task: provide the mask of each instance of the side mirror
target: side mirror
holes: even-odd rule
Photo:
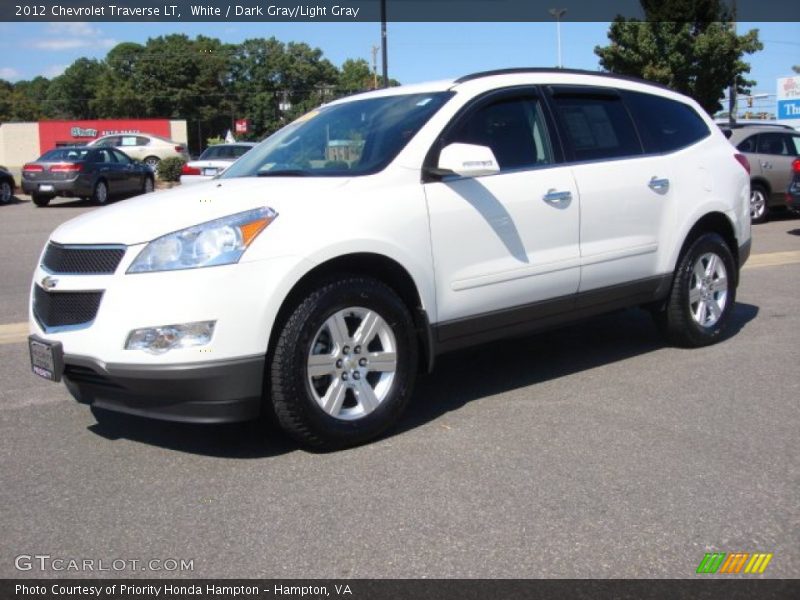
[[[437,173],[441,175],[454,174],[464,177],[476,177],[498,173],[500,169],[492,150],[486,146],[458,143],[452,143],[441,150],[438,165]]]

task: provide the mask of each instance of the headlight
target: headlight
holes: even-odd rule
[[[278,215],[272,208],[263,207],[218,219],[163,236],[150,242],[135,259],[127,272],[136,273],[187,269],[236,263],[250,244]]]

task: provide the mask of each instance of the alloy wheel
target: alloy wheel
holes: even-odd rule
[[[727,302],[729,285],[726,267],[722,258],[713,252],[709,252],[701,255],[695,262],[689,284],[689,298],[690,312],[694,321],[699,325],[706,328],[714,326],[721,318]]]
[[[327,319],[314,336],[307,361],[307,379],[313,397],[326,414],[338,419],[347,420],[360,419],[375,411],[389,395],[393,385],[397,368],[397,344],[393,331],[383,318],[374,310],[361,307],[350,307],[336,312]]]

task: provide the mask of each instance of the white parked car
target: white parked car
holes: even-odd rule
[[[220,174],[236,160],[258,144],[249,142],[219,144],[208,147],[197,160],[191,161],[183,165],[180,180],[181,185],[204,182]]]
[[[272,135],[212,182],[144,196],[74,218],[53,231],[33,277],[30,310],[30,350],[34,373],[54,381],[62,378],[76,398],[97,408],[167,419],[208,423],[249,419],[271,410],[285,430],[309,448],[340,448],[376,437],[397,421],[409,401],[418,369],[431,370],[438,354],[473,344],[534,331],[624,307],[647,306],[673,344],[698,347],[719,341],[731,319],[740,270],[750,251],[749,167],[697,103],[679,94],[635,80],[587,72],[533,69],[482,73],[455,80],[369,92],[322,106]]]
[[[114,134],[100,137],[88,143],[87,146],[107,146],[114,147],[122,151],[129,157],[147,164],[151,169],[156,170],[161,160],[172,157],[188,159],[189,155],[185,144],[179,143],[160,136],[148,134]]]

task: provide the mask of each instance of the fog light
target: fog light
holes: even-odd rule
[[[141,350],[154,354],[160,354],[176,348],[183,348],[207,345],[212,339],[216,321],[205,321],[182,324],[169,325],[137,329],[130,332],[125,346],[126,350]]]

